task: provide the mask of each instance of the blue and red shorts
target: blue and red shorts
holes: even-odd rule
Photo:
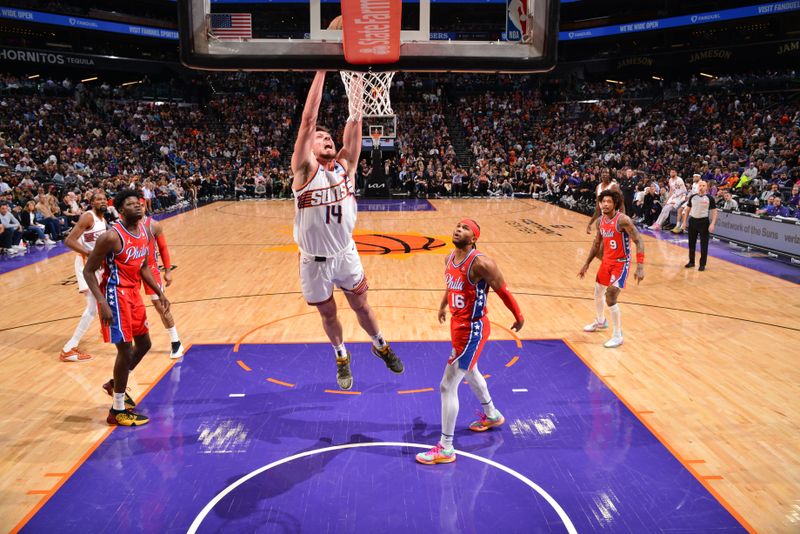
[[[606,287],[613,286],[623,289],[629,272],[630,261],[602,261],[596,277],[596,282]]]
[[[451,329],[452,351],[448,364],[453,365],[458,365],[459,368],[467,371],[471,370],[476,364],[484,346],[490,335],[490,323],[487,316],[483,316],[482,318],[474,321],[454,320],[451,319]]]
[[[134,288],[109,288],[105,290],[105,295],[112,312],[112,319],[109,325],[101,324],[101,328],[104,341],[112,343],[131,342],[134,338],[148,333],[149,329],[145,308],[138,287]]]

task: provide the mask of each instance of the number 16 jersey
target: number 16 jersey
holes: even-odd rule
[[[475,321],[482,318],[486,312],[487,284],[485,280],[481,280],[474,284],[469,275],[469,271],[476,258],[483,255],[473,248],[468,255],[459,263],[455,263],[455,250],[448,258],[445,271],[445,282],[447,287],[449,307],[453,324]]]
[[[353,242],[352,233],[355,227],[357,215],[357,205],[352,182],[348,176],[346,168],[338,161],[334,161],[333,170],[327,170],[322,165],[318,166],[312,178],[299,190],[294,191],[295,206],[294,238],[303,254],[314,256],[333,257],[350,247]]]

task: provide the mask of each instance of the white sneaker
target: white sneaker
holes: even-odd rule
[[[40,246],[40,245],[44,245],[46,243],[43,240],[39,239],[37,239],[35,243],[35,245]]]
[[[604,319],[602,323],[596,321],[590,324],[585,326],[583,329],[584,332],[594,332],[599,330],[603,330],[608,328],[608,320]]]
[[[618,337],[614,336],[606,342],[604,343],[604,347],[607,348],[614,348],[618,347],[623,344],[623,338],[621,335]]]
[[[54,245],[57,243],[48,237],[46,237],[44,241],[44,244],[47,245]]]
[[[173,353],[171,350],[170,357],[172,359],[177,359],[182,357],[184,353],[184,347],[182,343],[181,343],[177,349]]]
[[[23,245],[13,245],[12,248],[13,248],[20,252],[26,251],[28,249]]]

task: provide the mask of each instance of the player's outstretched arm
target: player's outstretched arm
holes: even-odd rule
[[[325,79],[325,71],[317,71],[308,93],[306,102],[304,107],[291,161],[293,176],[293,189],[299,189],[304,185],[310,173],[315,168],[315,160],[312,152],[312,148],[315,134],[319,108],[321,101]]]
[[[506,285],[502,274],[496,264],[492,259],[485,256],[480,256],[473,262],[470,272],[470,278],[474,280],[484,279],[501,299],[506,307],[512,312],[515,318],[515,323],[510,327],[513,331],[520,331],[525,321],[518,304]]]
[[[638,231],[629,216],[623,215],[618,219],[618,226],[620,230],[627,233],[635,243],[637,252],[636,256],[637,262],[637,267],[634,276],[637,280],[637,284],[641,282],[644,278],[644,244],[642,236]]]
[[[103,260],[108,254],[122,248],[122,243],[119,236],[116,231],[107,231],[98,238],[94,248],[89,255],[86,261],[83,271],[83,276],[89,289],[99,305],[99,313],[101,321],[105,324],[109,324],[112,319],[112,313],[107,301],[99,286],[95,273],[102,266]]]
[[[337,155],[337,159],[346,162],[348,174],[352,178],[355,174],[356,169],[361,150],[362,140],[362,118],[360,112],[356,119],[347,121],[345,127],[343,137],[343,145]]]
[[[602,249],[602,237],[600,233],[599,226],[599,220],[595,224],[596,229],[596,233],[588,256],[578,275],[582,279],[585,275],[591,262]]]

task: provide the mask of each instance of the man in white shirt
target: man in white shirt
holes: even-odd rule
[[[683,179],[677,175],[677,170],[670,170],[669,187],[669,195],[656,222],[648,228],[655,231],[660,231],[664,222],[668,220],[671,211],[676,210],[686,197],[687,190]]]

